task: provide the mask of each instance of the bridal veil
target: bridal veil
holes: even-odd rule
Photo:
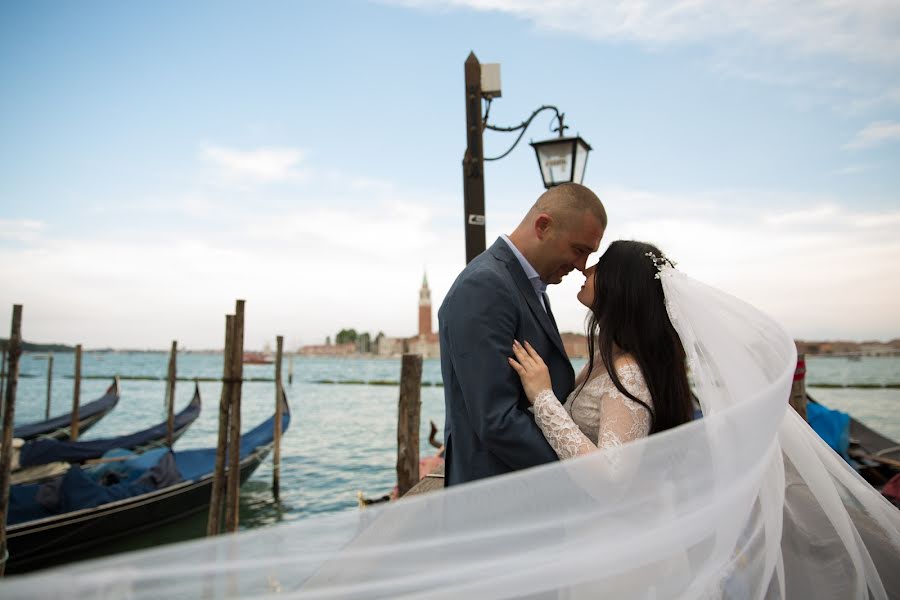
[[[795,343],[777,323],[749,305],[667,267],[660,272],[670,316],[685,346],[692,379],[705,416],[699,420],[608,451],[403,500],[380,508],[309,518],[304,521],[118,556],[6,580],[0,586],[3,598],[463,598],[872,598],[900,598],[900,512],[869,486],[800,419],[787,405],[796,359]]]

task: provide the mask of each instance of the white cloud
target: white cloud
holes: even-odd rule
[[[900,58],[900,13],[894,3],[880,0],[837,0],[829,2],[798,0],[791,2],[748,2],[744,0],[683,0],[675,3],[663,0],[562,0],[551,2],[544,0],[397,0],[397,4],[421,8],[465,8],[506,13],[529,21],[541,28],[572,32],[592,39],[636,41],[652,45],[701,42],[711,40],[735,42],[737,37],[747,37],[768,45],[790,49],[803,55],[835,55],[881,63],[896,63]]]
[[[845,145],[845,149],[849,149],[856,150],[868,148],[900,139],[900,122],[888,121],[879,121],[870,124],[857,133],[853,140]]]
[[[877,93],[855,99],[849,106],[849,112],[852,114],[859,114],[874,109],[879,109],[885,107],[891,107],[900,106],[900,87],[895,86],[883,90]]]
[[[0,219],[0,240],[5,240],[21,242],[27,242],[37,240],[42,232],[45,228],[46,224],[40,221],[24,219],[20,220],[14,220]]]
[[[201,147],[201,158],[219,168],[222,172],[231,177],[266,183],[289,181],[302,179],[307,175],[298,167],[305,155],[302,150],[294,148],[278,148],[274,147],[262,148],[246,151],[206,144]]]
[[[766,223],[777,226],[782,225],[797,225],[820,224],[824,222],[832,220],[839,212],[839,208],[834,205],[828,204],[804,210],[766,215],[764,218]]]
[[[219,211],[215,227],[169,229],[157,239],[120,232],[103,238],[43,239],[36,245],[0,245],[0,279],[15,283],[0,289],[0,306],[21,301],[26,307],[28,340],[82,343],[90,347],[165,347],[172,338],[185,348],[221,347],[221,316],[230,311],[236,298],[248,300],[247,348],[259,348],[282,333],[290,344],[320,343],[343,327],[402,336],[414,334],[417,326],[417,294],[424,267],[436,292],[446,290],[463,264],[462,231],[449,230],[440,222],[445,216],[414,200],[419,194],[406,189],[379,196],[369,185],[357,190],[352,176],[345,176],[343,188],[331,184],[326,190],[304,190],[304,200],[283,205],[284,211],[259,210],[254,206],[241,208],[234,196],[222,197],[228,208]],[[59,302],[59,289],[66,290],[66,303]],[[432,191],[429,199],[441,195]]]
[[[846,167],[836,170],[834,174],[843,175],[853,175],[869,171],[876,169],[876,165],[859,164],[855,165],[850,165]]]

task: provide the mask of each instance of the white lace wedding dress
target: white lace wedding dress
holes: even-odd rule
[[[582,387],[587,365],[576,379],[576,388],[562,405],[550,389],[539,392],[534,401],[535,421],[560,459],[567,459],[601,449],[616,447],[649,434],[650,426],[650,415],[646,407],[628,397],[617,388],[597,356],[591,377]],[[652,408],[652,400],[641,371],[637,364],[629,360],[621,359],[614,365],[621,384],[633,395]]]

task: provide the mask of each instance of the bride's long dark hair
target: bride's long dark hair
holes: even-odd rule
[[[693,417],[692,397],[687,378],[684,347],[667,314],[661,280],[655,277],[658,272],[653,257],[663,258],[662,252],[653,245],[635,241],[614,241],[600,258],[595,269],[594,297],[588,322],[588,339],[589,361],[585,383],[595,367],[595,352],[618,390],[647,409],[651,416],[651,433],[662,431],[690,421]],[[623,386],[613,365],[616,351],[631,355],[637,363],[648,387],[653,403],[652,408],[636,397]]]

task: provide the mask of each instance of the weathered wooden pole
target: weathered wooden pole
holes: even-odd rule
[[[232,364],[231,358],[233,343],[233,315],[227,315],[225,329],[225,343],[223,355],[223,371],[219,410],[219,422],[217,448],[207,527],[207,536],[218,535],[221,523],[225,484],[225,459],[227,451],[227,441],[231,398]]]
[[[241,410],[243,341],[244,337],[244,300],[237,300],[234,321],[234,333],[232,353],[232,368],[233,384],[231,392],[230,418],[228,456],[228,475],[225,514],[225,527],[227,532],[237,532],[239,523],[240,463]]]
[[[485,200],[484,177],[481,66],[474,52],[470,52],[465,64],[466,131],[467,135],[467,147],[463,160],[464,188],[464,217],[466,256],[467,264],[486,249],[485,228]]]
[[[805,377],[806,371],[805,354],[799,354],[794,376],[789,402],[791,407],[805,420],[807,420],[807,407]]]
[[[173,341],[170,352],[168,367],[166,393],[167,429],[167,445],[171,448],[174,442],[174,404],[176,381],[177,342],[177,341]]]
[[[0,576],[4,575],[8,554],[6,531],[7,514],[9,502],[10,476],[14,419],[15,401],[18,377],[18,367],[22,338],[21,333],[22,305],[13,305],[13,311],[11,329],[8,345],[9,366],[7,373],[9,380],[6,385],[3,405],[2,434],[2,442],[0,442]],[[4,363],[7,361],[4,355]]]
[[[292,352],[289,356],[289,364],[288,381],[289,385],[292,385],[293,377],[293,362],[294,356]]]
[[[51,410],[52,386],[52,380],[53,362],[54,358],[52,353],[49,353],[47,360],[48,365],[47,370],[47,387],[46,396],[45,419],[49,419]]]
[[[282,375],[283,341],[283,336],[277,336],[276,341],[275,378],[275,411],[274,434],[273,465],[273,497],[277,502],[280,498],[280,466],[281,454],[280,449],[282,429],[282,396],[283,392]]]
[[[75,351],[75,367],[73,393],[73,404],[71,417],[70,438],[71,441],[77,441],[79,432],[79,415],[80,395],[81,373],[82,349],[82,344],[77,344]]]
[[[422,356],[417,354],[404,354],[402,360],[398,417],[397,444],[397,475],[398,493],[400,498],[419,481],[419,431],[420,427]]]
[[[0,359],[0,401],[2,401],[3,395],[6,376],[6,366],[7,350],[6,346],[3,346],[2,351],[2,359]]]

